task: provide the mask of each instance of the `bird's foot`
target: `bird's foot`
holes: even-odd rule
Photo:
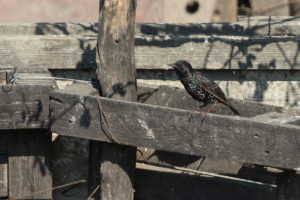
[[[199,111],[201,108],[202,107],[197,107],[191,110],[188,111],[191,112],[191,113]]]
[[[212,109],[213,111],[213,107],[214,109],[217,104],[217,102],[215,102],[213,106],[205,112],[201,114],[203,119],[204,119],[208,112],[209,113]]]

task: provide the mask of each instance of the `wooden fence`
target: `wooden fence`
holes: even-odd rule
[[[106,97],[101,97],[100,100],[110,125],[110,131],[108,131],[96,97],[98,90],[90,84],[74,84],[62,89],[56,89],[55,82],[48,70],[76,70],[83,74],[85,70],[93,70],[97,69],[96,58],[97,24],[61,24],[0,24],[0,64],[3,87],[1,91],[0,148],[0,197],[8,198],[52,199],[52,185],[50,161],[51,131],[64,136],[69,136],[104,142],[101,147],[96,141],[92,145],[90,168],[91,172],[100,171],[102,180],[94,174],[89,175],[90,195],[100,183],[107,181],[95,198],[111,193],[115,199],[132,199],[134,193],[132,189],[136,189],[136,198],[142,199],[140,195],[144,185],[149,185],[148,179],[159,185],[161,177],[137,173],[135,181],[137,185],[133,186],[135,158],[135,147],[145,147],[162,151],[175,152],[187,155],[234,161],[281,169],[282,173],[276,184],[269,183],[267,188],[261,189],[259,182],[254,186],[246,187],[236,196],[224,188],[224,197],[210,194],[209,198],[232,199],[299,199],[299,172],[300,143],[299,110],[241,100],[233,100],[234,104],[243,116],[234,116],[224,107],[219,105],[213,113],[209,114],[203,119],[200,112],[190,113],[186,111],[196,104],[183,90],[169,87],[152,88],[139,86],[137,95],[141,103],[121,100],[129,87],[124,83],[113,85]],[[298,50],[299,46],[299,27],[297,18],[248,18],[236,23],[174,25],[136,24],[135,45],[136,70],[169,70],[166,64],[181,58],[189,59],[197,69],[220,70],[242,70],[271,71],[290,70],[296,73],[299,68]],[[148,191],[148,195],[144,199],[159,198],[172,199],[176,196],[181,199],[206,199],[205,194],[198,193],[196,185],[190,188],[191,195],[186,194],[173,185],[179,181],[174,168],[170,176],[174,182],[172,186],[178,189],[167,195],[159,192],[155,195]],[[202,178],[200,182],[195,179],[185,184],[205,185],[212,190],[216,187],[211,179]],[[111,62],[117,62],[119,67],[122,60],[112,61],[111,54],[107,55],[104,49],[101,55]],[[110,145],[114,138],[119,144]],[[243,183],[237,181],[236,185],[243,187]],[[10,76],[13,76],[16,82],[11,82]],[[110,183],[114,190],[107,188]],[[106,98],[119,96],[119,99]],[[111,173],[110,168],[118,171]],[[118,163],[117,168],[111,163]],[[120,41],[113,39],[116,44]],[[120,182],[129,184],[124,186]],[[223,180],[220,176],[218,182]]]

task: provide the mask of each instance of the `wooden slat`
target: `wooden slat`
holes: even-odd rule
[[[298,39],[294,37],[268,37],[254,38],[235,36],[229,38],[224,36],[215,37],[205,36],[194,37],[178,36],[137,36],[135,42],[135,53],[137,69],[171,69],[166,64],[174,62],[179,59],[186,59],[190,61],[196,69],[247,69],[251,70],[255,69],[264,70],[300,69],[300,58],[297,57]],[[58,36],[22,36],[18,37],[6,36],[0,36],[0,51],[1,55],[0,62],[0,66],[3,68],[14,66],[20,68],[37,68],[60,69],[84,69],[96,67],[95,58],[95,53],[96,37],[80,37]]]
[[[52,177],[50,165],[51,136],[49,132],[44,130],[17,130],[8,133],[9,141],[8,150],[8,167],[9,193],[9,197],[13,199],[52,199],[52,191],[48,189],[52,188]],[[43,192],[39,191],[46,190]]]
[[[137,155],[137,160],[149,162],[154,164],[173,165],[187,168],[224,174],[231,174],[242,178],[246,176],[251,180],[255,180],[263,182],[274,183],[276,181],[278,174],[272,174],[260,169],[254,170],[253,166],[247,166],[240,162],[229,160],[219,160],[201,157],[185,155],[172,152],[161,151],[148,148],[139,148]],[[161,86],[158,88],[141,87],[138,87],[139,102],[155,105],[166,106],[168,107],[189,110],[202,104],[195,100],[186,92],[182,89],[166,86]],[[283,112],[283,108],[249,101],[233,100],[232,102],[235,107],[241,112],[243,117],[253,117],[265,113]],[[232,111],[221,104],[219,104],[210,112],[222,115],[233,115]],[[207,106],[200,111],[206,111],[211,105]],[[259,177],[255,175],[259,173]]]
[[[279,177],[281,171],[279,170],[274,172],[272,168],[256,165],[251,164],[247,164],[240,162],[231,160],[215,159],[204,157],[186,155],[178,153],[151,149],[152,148],[139,147],[137,153],[137,161],[140,163],[150,164],[156,166],[167,167],[172,168],[177,167],[184,168],[188,171],[189,169],[194,170],[219,174],[225,174],[231,177],[236,177],[253,181],[256,181],[269,184],[273,184],[277,185]]]
[[[300,29],[299,24],[300,18],[292,16],[288,17],[276,16],[253,16],[247,17],[243,16],[238,18],[238,22],[232,23],[210,23],[188,24],[164,24],[142,23],[135,23],[135,34],[139,35],[143,34],[148,35],[184,35],[188,36],[205,35],[226,35],[253,36],[257,35],[264,36],[278,36],[291,35],[295,36],[300,34]],[[29,35],[68,35],[72,36],[77,35],[96,36],[98,31],[98,23],[0,23],[0,35],[12,36]]]
[[[138,88],[138,92],[139,102],[145,103],[147,104],[164,106],[172,108],[176,108],[188,110],[192,110],[194,108],[202,105],[203,104],[195,100],[183,89],[176,88],[168,86],[161,86],[158,88],[152,88],[140,86]],[[254,117],[265,113],[276,112],[281,112],[284,110],[282,107],[259,103],[251,101],[243,100],[239,100],[233,99],[235,100],[231,100],[233,104],[241,114],[244,117]],[[232,111],[222,104],[217,104],[217,106],[210,112],[222,115],[234,115]],[[201,109],[201,111],[205,111],[209,109],[209,106],[208,106]]]
[[[8,170],[7,172],[7,155],[0,155],[0,198],[3,197],[7,197],[8,195],[8,189],[7,184],[8,186],[7,174]]]
[[[239,182],[215,177],[211,176],[207,176],[179,171],[167,169],[148,166],[138,165],[136,176],[136,188],[135,199],[140,200],[149,200],[158,199],[171,200],[176,199],[203,200],[207,199],[222,200],[238,200],[242,199],[253,200],[274,200],[277,196],[277,188],[253,184]]]
[[[49,128],[49,99],[48,95],[52,88],[53,89],[51,85],[25,85],[16,83],[18,84],[16,86],[15,84],[10,92],[6,92],[0,89],[0,129],[9,129],[32,128]]]
[[[291,125],[265,124],[248,118],[227,116],[221,116],[212,114],[208,114],[203,121],[201,113],[193,113],[192,115],[185,110],[175,109],[157,106],[140,104],[103,98],[101,99],[104,109],[107,113],[112,130],[116,138],[123,144],[135,146],[148,147],[156,149],[183,153],[183,154],[203,156],[219,159],[225,159],[271,166],[285,168],[298,168],[300,165],[298,158],[300,155],[298,145],[300,138],[299,132],[300,130],[299,126]],[[106,135],[101,131],[98,107],[96,100],[89,92],[88,88],[77,85],[74,89],[58,91],[51,95],[51,114],[52,118],[51,127],[52,131],[63,135],[103,141],[109,141]]]
[[[3,197],[7,197],[8,195],[8,187],[7,178],[7,163],[8,143],[7,132],[5,131],[1,131],[0,134],[0,198]]]

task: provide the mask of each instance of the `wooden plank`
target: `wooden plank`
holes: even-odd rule
[[[222,174],[231,177],[236,177],[253,181],[257,181],[262,183],[278,185],[278,178],[280,175],[281,170],[274,171],[273,168],[266,167],[229,160],[219,159],[213,159],[205,157],[193,156],[181,154],[179,153],[156,150],[150,148],[140,147],[137,152],[137,160],[139,163],[143,163],[166,168],[173,168],[178,167],[186,169],[186,171],[191,170],[213,173],[218,174]]]
[[[296,36],[300,34],[299,17],[291,16],[246,16],[238,16],[238,22],[230,23],[221,23],[177,24],[166,24],[144,23],[135,23],[135,35],[137,36],[142,34],[155,36],[156,35],[184,35],[188,36],[213,35],[246,36],[280,36],[291,35]],[[85,36],[97,36],[98,30],[98,23],[0,23],[0,36],[11,36],[56,35],[64,35],[72,37]]]
[[[140,104],[102,98],[101,101],[111,123],[111,129],[118,141],[123,144],[135,146],[146,147],[191,155],[204,156],[219,159],[225,159],[290,169],[297,168],[300,166],[299,160],[297,159],[300,155],[298,145],[300,138],[299,132],[300,127],[295,125],[283,125],[262,123],[249,118],[240,117],[224,116],[209,114],[203,121],[201,113],[195,113],[191,114],[184,110],[151,105]],[[51,104],[50,102],[52,120],[51,125],[51,130],[57,133],[70,136],[103,141],[109,141],[106,135],[101,131],[98,107],[95,97],[89,93],[89,89],[79,85],[72,89],[59,91],[51,94]]]
[[[7,174],[8,170],[7,172],[7,155],[1,155],[0,153],[0,198],[3,197],[7,197],[8,195],[8,189],[7,184],[8,186]]]
[[[279,174],[266,172],[259,169],[255,171],[255,167],[244,165],[243,163],[230,160],[225,160],[223,159],[219,160],[194,156],[185,155],[177,153],[157,150],[149,148],[138,148],[137,156],[137,160],[150,163],[177,166],[192,169],[237,176],[242,178],[246,176],[250,179],[267,183],[275,183]],[[138,89],[138,101],[144,103],[188,110],[189,110],[202,104],[191,98],[187,92],[182,89],[166,86],[161,86],[158,88],[152,88],[139,86]],[[250,101],[232,100],[233,103],[242,114],[245,117],[252,117],[263,113],[278,112],[276,113],[282,112],[282,107],[273,106]],[[212,112],[213,113],[224,115],[232,115],[232,113],[229,109],[219,103]],[[204,111],[209,108],[203,108],[202,111]],[[255,175],[259,173],[259,176]]]
[[[136,5],[136,0],[126,0],[118,3],[114,0],[100,0],[98,35],[96,53],[97,57],[97,76],[101,90],[101,95],[111,98],[133,101],[137,100],[136,74],[134,52],[134,29]],[[94,199],[106,199],[110,200],[119,199],[124,199],[133,200],[134,196],[134,184],[136,151],[136,147],[118,145],[114,144],[103,143],[92,141],[90,144],[90,153],[91,153],[89,165],[89,193],[92,193],[99,188],[97,192],[91,197]],[[106,117],[105,114],[100,113],[99,122],[104,122],[98,131],[103,130],[110,136],[111,141],[118,143],[111,132],[108,124],[104,125],[106,121],[101,117]],[[98,111],[102,107],[98,101],[99,106]]]
[[[138,89],[138,94],[139,102],[154,105],[166,106],[166,107],[183,109],[187,110],[191,110],[194,108],[202,105],[203,104],[195,100],[183,89],[176,88],[168,86],[161,86],[158,88],[152,88],[140,86]],[[243,117],[254,117],[266,113],[275,112],[280,113],[284,110],[282,107],[259,103],[251,101],[243,100],[239,100],[233,99],[232,103],[240,112]],[[231,110],[227,107],[221,104],[217,104],[217,106],[210,112],[215,114],[224,115],[234,115]],[[201,109],[201,111],[205,111],[210,107],[208,106]]]
[[[297,57],[298,39],[294,37],[249,37],[233,36],[229,38],[225,36],[212,37],[210,36],[189,37],[183,36],[137,36],[135,42],[135,53],[137,69],[171,69],[166,65],[180,59],[188,59],[196,69],[233,69],[264,70],[300,69],[300,58]],[[18,37],[6,36],[0,36],[0,51],[1,55],[0,62],[0,66],[4,68],[11,66],[22,68],[74,69],[87,69],[96,67],[95,56],[96,37],[81,37],[77,38],[66,36],[22,36]]]
[[[48,93],[54,88],[50,85],[43,85],[40,81],[40,85],[32,85],[17,84],[13,86],[11,92],[6,92],[0,89],[0,129],[9,129],[32,128],[49,128],[49,108],[48,110],[49,102],[49,98]]]
[[[0,134],[0,198],[3,197],[7,197],[8,195],[8,187],[7,172],[7,163],[8,143],[7,132],[5,131],[1,131]]]
[[[140,200],[162,199],[167,200],[180,199],[203,200],[207,199],[222,200],[238,200],[242,199],[253,200],[272,200],[277,198],[277,188],[253,184],[239,182],[216,177],[184,172],[180,171],[161,168],[137,165],[136,176],[136,188],[135,199]]]
[[[16,199],[52,199],[52,191],[46,189],[50,189],[52,186],[52,178],[50,164],[51,138],[51,134],[47,131],[43,130],[17,130],[8,133],[8,143],[9,141],[8,150],[8,166],[9,194],[9,198]],[[42,192],[38,191],[47,190]]]

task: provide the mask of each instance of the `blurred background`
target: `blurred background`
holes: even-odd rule
[[[268,0],[266,1],[258,0],[175,0],[137,0],[138,6],[136,16],[136,22],[168,23],[180,23],[219,22],[232,22],[236,21],[238,15],[247,15],[251,16],[260,15],[285,16],[297,16],[300,12],[300,0]],[[96,22],[98,17],[98,0],[0,0],[0,22]]]

